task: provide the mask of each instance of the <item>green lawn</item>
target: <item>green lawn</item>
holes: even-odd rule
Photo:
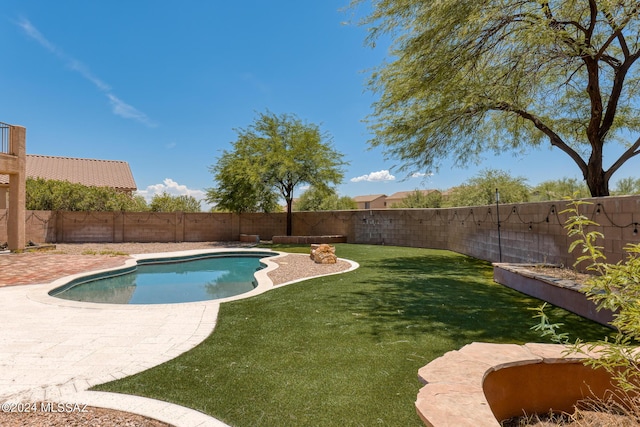
[[[530,327],[535,324],[530,308],[539,306],[542,302],[493,283],[491,264],[452,252],[400,247],[337,244],[337,255],[360,262],[360,268],[349,273],[310,280],[274,290],[250,299],[222,304],[216,330],[198,347],[160,366],[127,378],[99,386],[94,389],[141,395],[173,402],[205,412],[234,426],[422,426],[413,406],[420,384],[417,378],[418,369],[444,353],[472,342],[522,343],[542,340]],[[565,330],[586,340],[601,338],[610,330],[559,309],[552,309],[553,321],[565,322]],[[279,247],[273,249],[307,253],[308,247]]]

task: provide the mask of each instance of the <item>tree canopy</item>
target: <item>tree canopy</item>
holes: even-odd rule
[[[201,212],[201,205],[199,200],[192,196],[186,195],[180,195],[174,196],[164,192],[160,194],[156,194],[153,196],[148,209],[153,212]]]
[[[373,46],[379,38],[391,37],[391,58],[372,73],[369,86],[380,97],[374,104],[370,125],[375,134],[371,144],[384,147],[388,156],[400,159],[405,170],[437,169],[442,159],[450,157],[460,166],[476,160],[487,150],[525,152],[528,147],[555,147],[570,157],[580,170],[593,196],[609,196],[609,179],[624,163],[640,153],[640,83],[637,61],[640,56],[640,3],[630,0],[515,0],[441,1],[387,0],[373,2],[373,11],[363,22],[369,29],[368,41]],[[624,152],[605,169],[603,160],[605,149],[616,142],[624,145]],[[354,7],[365,0],[351,0]]]
[[[146,202],[142,196],[134,196],[106,187],[86,186],[81,184],[55,180],[47,180],[40,178],[27,178],[26,183],[26,209],[31,210],[91,211],[142,211],[147,210]]]
[[[92,211],[119,211],[142,212],[146,211],[163,212],[201,212],[200,202],[192,196],[173,196],[165,192],[161,194],[154,195],[149,206],[142,195],[132,195],[107,187],[86,186],[81,184],[66,181],[50,180],[39,178],[27,178],[26,183],[26,209],[33,210]]]
[[[309,187],[293,205],[293,209],[297,211],[315,211],[338,210],[344,210],[357,209],[357,203],[351,197],[345,196],[339,196],[335,190],[331,188],[327,189],[319,189],[313,186]]]
[[[256,211],[260,210],[268,212],[274,210],[277,205],[278,197],[282,197],[287,204],[287,235],[291,234],[292,221],[291,217],[294,189],[303,184],[309,184],[321,190],[340,183],[343,177],[342,166],[346,164],[342,159],[342,155],[332,147],[332,141],[329,135],[321,131],[317,125],[303,122],[297,116],[288,114],[276,115],[268,111],[259,115],[248,128],[236,130],[238,136],[231,150],[224,150],[217,163],[209,168],[218,186],[207,190],[207,201],[216,204],[218,209],[225,209],[237,212]]]
[[[532,201],[563,200],[565,197],[582,198],[588,198],[590,194],[589,190],[585,183],[575,178],[566,178],[544,181],[534,187],[531,192],[532,194]]]
[[[640,178],[627,177],[621,179],[617,181],[614,191],[615,195],[627,195],[640,194]]]
[[[389,208],[440,208],[443,204],[443,197],[441,191],[428,191],[416,189],[401,201],[402,202],[392,204]]]
[[[453,188],[444,205],[445,207],[468,206],[490,205],[496,202],[496,189],[499,189],[500,203],[516,203],[529,201],[530,193],[524,177],[513,177],[505,171],[489,169],[485,169],[459,186]]]

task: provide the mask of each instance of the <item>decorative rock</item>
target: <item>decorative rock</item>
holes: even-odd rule
[[[337,262],[337,258],[335,254],[335,247],[327,244],[322,244],[318,245],[312,243],[310,257],[315,263],[320,264],[334,264]]]

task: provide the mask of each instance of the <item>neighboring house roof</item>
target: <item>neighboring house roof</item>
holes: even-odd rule
[[[68,181],[72,183],[77,183],[89,186],[109,187],[125,191],[135,191],[137,187],[129,166],[127,162],[121,161],[90,159],[34,155],[27,154],[26,159],[26,170],[28,178],[40,178],[51,180]],[[0,185],[9,183],[8,175],[0,175]]]
[[[426,196],[427,195],[435,192],[439,192],[439,190],[431,189],[426,189],[428,190],[423,190],[403,191],[397,192],[386,198],[387,202],[392,201],[400,201],[413,194],[417,191],[421,193]]]
[[[381,198],[385,198],[387,196],[383,194],[377,194],[375,195],[366,195],[353,197],[353,200],[357,203],[367,202],[371,202],[377,200]]]

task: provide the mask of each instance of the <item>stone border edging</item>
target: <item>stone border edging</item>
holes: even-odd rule
[[[483,389],[483,382],[487,375],[494,371],[510,367],[541,363],[575,363],[588,357],[583,355],[569,357],[564,354],[567,348],[563,345],[530,343],[524,345],[508,344],[498,344],[474,342],[463,347],[459,350],[450,351],[418,370],[418,377],[425,385],[419,391],[415,404],[417,413],[426,425],[432,427],[499,427],[500,423],[495,418]]]
[[[89,406],[122,411],[143,416],[167,423],[175,427],[229,427],[229,425],[213,417],[193,409],[163,401],[139,396],[88,390],[62,396],[56,400],[61,403],[76,404],[80,402]]]

